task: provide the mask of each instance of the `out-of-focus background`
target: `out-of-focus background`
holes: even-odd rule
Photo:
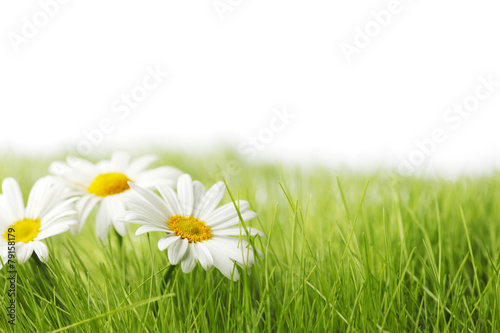
[[[499,167],[500,82],[499,3],[493,0],[461,1],[301,1],[214,0],[200,1],[94,1],[40,0],[36,1],[4,1],[0,3],[0,151],[31,154],[70,153],[86,157],[115,149],[138,150],[153,146],[193,153],[224,147],[234,148],[246,161],[277,160],[306,165],[318,163],[367,170],[383,167],[394,169],[402,175],[427,174],[455,175],[485,173]]]

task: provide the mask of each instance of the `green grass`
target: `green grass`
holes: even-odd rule
[[[500,198],[500,178],[498,174],[476,179],[462,179],[452,182],[439,179],[406,179],[390,173],[360,174],[317,168],[303,169],[263,164],[249,164],[239,160],[242,171],[217,173],[228,157],[224,154],[200,157],[162,153],[162,163],[177,166],[209,186],[224,175],[233,196],[248,200],[260,219],[250,222],[268,236],[253,243],[264,252],[264,259],[236,283],[226,279],[215,269],[206,272],[199,266],[189,275],[169,265],[166,253],[158,250],[156,243],[162,234],[134,236],[134,226],[123,240],[113,233],[107,246],[100,245],[94,235],[93,216],[80,235],[74,236],[68,233],[49,239],[50,260],[46,266],[33,259],[18,267],[17,332],[47,332],[68,327],[70,332],[185,332],[189,331],[220,332],[302,331],[307,332],[496,332],[500,331]],[[0,179],[11,175],[19,180],[26,196],[34,181],[45,174],[50,160],[39,160],[4,155],[0,163]],[[0,274],[1,308],[7,307],[7,284],[5,268]],[[13,331],[3,312],[0,316],[0,332]]]

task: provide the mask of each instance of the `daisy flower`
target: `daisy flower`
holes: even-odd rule
[[[233,201],[216,209],[225,192],[225,186],[223,182],[218,182],[207,191],[199,181],[193,181],[189,175],[185,174],[178,178],[177,193],[168,185],[161,184],[156,187],[161,197],[149,190],[132,183],[130,185],[135,195],[129,199],[128,204],[129,210],[119,219],[124,222],[133,223],[143,225],[136,230],[136,235],[156,231],[167,234],[158,241],[158,248],[162,251],[168,248],[168,257],[172,266],[181,263],[182,272],[188,273],[193,270],[198,261],[205,270],[212,266],[216,267],[223,275],[235,281],[239,279],[239,274],[235,267],[235,263],[241,267],[245,265],[249,268],[254,262],[253,251],[248,242],[232,236],[246,235],[245,229],[239,226],[240,220]],[[248,210],[250,204],[245,201],[238,201],[237,205],[244,222],[257,217],[255,212]],[[263,236],[261,232],[255,229],[247,228],[250,236],[258,235]]]
[[[0,255],[4,264],[7,262],[9,251],[14,245],[18,262],[23,263],[29,259],[34,251],[41,261],[46,262],[50,256],[47,246],[41,240],[68,231],[71,225],[76,223],[76,212],[73,205],[73,199],[67,199],[69,194],[62,183],[53,177],[48,176],[40,179],[35,184],[30,193],[27,206],[25,207],[22,194],[18,183],[12,178],[5,178],[2,183],[2,193],[0,197],[0,246]]]
[[[120,235],[124,236],[127,230],[125,224],[112,219],[125,211],[124,199],[130,193],[129,181],[148,188],[162,182],[170,185],[174,184],[181,173],[178,169],[165,166],[147,170],[150,164],[156,161],[157,157],[153,155],[149,155],[130,161],[130,155],[120,152],[113,154],[110,160],[104,160],[94,164],[86,160],[68,156],[67,162],[53,162],[49,169],[51,173],[63,178],[79,198],[75,205],[77,210],[79,223],[71,227],[71,231],[75,234],[79,233],[92,210],[97,206],[96,221],[96,236],[104,242],[107,238],[108,232],[112,225]]]

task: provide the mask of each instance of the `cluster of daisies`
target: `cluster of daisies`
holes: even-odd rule
[[[164,166],[152,169],[147,169],[158,157],[149,155],[131,161],[129,154],[119,152],[112,155],[111,160],[104,160],[94,164],[88,161],[72,157],[65,162],[53,162],[49,168],[50,175],[38,180],[31,190],[26,207],[18,183],[12,178],[3,179],[0,197],[0,250],[0,269],[7,260],[9,252],[14,248],[18,262],[24,263],[35,253],[41,261],[46,262],[49,257],[49,251],[43,239],[71,230],[75,235],[81,231],[91,212],[96,208],[96,235],[102,242],[106,242],[110,230],[114,228],[119,235],[126,235],[129,223],[139,224],[136,235],[152,232],[161,232],[165,235],[158,241],[158,248],[162,251],[168,249],[168,259],[172,265],[180,264],[183,272],[190,273],[198,261],[205,270],[214,266],[225,276],[236,281],[240,277],[235,265],[250,267],[254,262],[254,250],[241,236],[249,237],[263,234],[255,229],[243,227],[240,222],[256,218],[257,214],[249,209],[249,203],[242,200],[229,203],[217,208],[226,190],[224,182],[218,182],[207,190],[204,185],[175,168]],[[255,249],[260,257],[260,251]]]

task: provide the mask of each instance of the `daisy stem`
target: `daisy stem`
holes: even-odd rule
[[[41,261],[37,255],[36,254],[31,256],[33,264],[34,263],[36,270],[37,271],[41,274],[42,274],[44,278],[47,278],[48,276],[47,268],[45,263]]]
[[[125,279],[126,273],[127,261],[127,257],[125,254],[125,250],[123,244],[124,236],[120,235],[114,228],[112,229],[118,241],[119,246],[118,249],[121,261],[122,273],[122,274]]]
[[[32,262],[34,266],[33,271],[37,273],[42,278],[45,283],[43,285],[44,288],[41,288],[40,292],[47,296],[49,296],[53,288],[57,288],[57,281],[55,281],[53,276],[50,271],[46,263],[42,262],[37,255],[32,255]]]
[[[123,243],[123,236],[121,235],[113,228],[113,230],[118,240],[119,246],[120,244],[120,249],[122,249]]]
[[[170,281],[170,279],[175,269],[178,265],[170,265],[170,267],[168,268],[163,276],[162,282],[160,290],[161,290],[161,294],[163,294]]]
[[[165,294],[165,290],[167,287],[170,281],[170,279],[175,270],[175,268],[179,265],[170,265],[166,270],[165,274],[163,276],[162,281],[160,287],[160,293],[161,295]],[[153,308],[153,315],[156,317],[158,313],[159,309],[159,307],[158,302]]]

